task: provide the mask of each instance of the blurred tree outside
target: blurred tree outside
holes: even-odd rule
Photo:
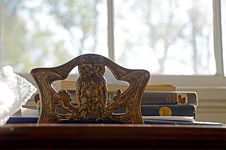
[[[164,1],[158,0],[114,0],[115,10],[115,47],[116,61],[125,66],[132,68],[134,67],[148,69],[154,74],[215,74],[213,46],[213,29],[212,12],[211,8],[212,0],[185,1],[181,0],[168,0]],[[12,65],[17,72],[29,72],[32,68],[37,67],[55,66],[61,64],[78,55],[89,52],[96,53],[96,49],[103,49],[102,53],[107,50],[106,47],[99,45],[106,45],[106,34],[101,28],[107,28],[104,24],[100,24],[106,16],[106,11],[103,5],[106,7],[106,2],[102,0],[37,0],[33,1],[27,0],[0,0],[0,59],[1,57],[0,66]],[[173,71],[172,67],[178,69]]]
[[[164,1],[158,0],[144,0],[140,1],[136,0],[124,0],[125,4],[120,6],[120,1],[116,1],[116,14],[115,18],[116,30],[116,34],[120,33],[125,35],[125,38],[120,39],[118,44],[116,40],[116,47],[120,48],[125,51],[118,56],[118,61],[131,67],[137,64],[131,64],[141,62],[145,57],[138,53],[142,53],[149,56],[149,62],[147,57],[147,61],[140,64],[139,68],[144,66],[155,74],[175,74],[184,72],[188,74],[214,74],[214,65],[214,52],[212,42],[213,44],[213,31],[212,10],[207,8],[211,8],[212,1],[205,1],[201,0],[197,1],[193,0],[189,1],[177,0],[168,0]],[[134,21],[133,25],[140,29],[138,30],[133,27],[123,26],[120,24],[130,22],[130,16]],[[172,68],[177,68],[180,70],[173,72]],[[128,59],[128,54],[130,54],[131,59]],[[137,59],[134,63],[133,57]],[[123,12],[123,6],[126,10]],[[139,55],[141,56],[141,60],[139,60]]]
[[[80,45],[79,50],[79,54],[82,54],[83,48],[84,50],[84,45],[87,38],[91,36],[95,39],[97,39],[96,34],[97,36],[97,27],[96,27],[98,23],[97,21],[98,11],[97,12],[96,7],[100,1],[96,0],[89,1],[85,0],[68,0],[64,1],[50,0],[46,0],[45,2],[49,7],[49,13],[54,17],[58,24],[64,28],[68,33],[70,37],[72,43],[75,49],[76,48],[78,47],[75,45],[76,41],[75,42],[76,39],[72,33],[73,33],[73,28],[78,27],[80,28],[83,33],[82,36],[77,44],[79,44]],[[94,41],[92,46],[92,50],[96,50],[96,42],[98,41]]]
[[[24,0],[0,0],[0,12],[1,20],[0,24],[1,28],[1,60],[1,66],[10,65],[18,72],[29,72],[33,67],[53,66],[61,64],[78,55],[82,54],[84,49],[88,49],[94,52],[97,44],[97,21],[98,13],[97,6],[100,2],[100,0],[65,0],[61,1],[55,0],[38,0],[34,1]]]

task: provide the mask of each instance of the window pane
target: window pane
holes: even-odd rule
[[[226,0],[222,0],[221,3],[222,8],[221,9],[222,26],[222,37],[223,49],[224,63],[224,73],[226,76]]]
[[[194,75],[211,75],[216,73],[213,43],[213,27],[212,0],[191,0],[187,1],[181,0],[115,0],[114,9],[115,7],[115,49],[116,61],[121,64],[130,68],[142,68],[150,70],[151,74]]]
[[[61,64],[83,53],[98,53],[106,56],[108,55],[107,48],[107,34],[106,30],[107,20],[107,8],[105,0],[1,0],[0,2],[1,10],[0,8],[1,24],[0,22],[1,30],[1,66],[6,65],[11,65],[19,72],[27,72],[36,67],[53,66]]]

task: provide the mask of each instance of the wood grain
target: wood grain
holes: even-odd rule
[[[85,148],[90,149],[122,149],[126,148],[133,149],[177,149],[226,149],[226,127],[215,127],[207,126],[203,127],[197,126],[163,126],[141,125],[107,125],[95,124],[97,125],[90,124],[70,125],[54,124],[56,125],[46,124],[40,124],[38,125],[7,125],[0,128],[0,149],[9,148],[16,148],[29,149],[33,148],[62,149],[81,149]]]

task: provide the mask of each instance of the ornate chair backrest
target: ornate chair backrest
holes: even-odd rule
[[[77,57],[66,63],[60,66],[49,68],[36,68],[31,71],[31,73],[37,84],[40,91],[41,99],[41,108],[38,123],[55,123],[66,120],[92,120],[96,121],[113,120],[128,124],[143,124],[143,121],[141,111],[141,99],[146,85],[150,76],[148,71],[144,70],[133,70],[124,68],[118,65],[104,56],[93,54],[86,54]],[[68,91],[64,90],[57,91],[51,86],[54,81],[66,79],[70,72],[78,65],[79,77],[76,83],[76,104],[72,104],[72,98]],[[109,68],[117,80],[127,81],[129,85],[128,89],[123,92],[118,90],[112,101],[108,104],[107,93],[107,89],[104,77],[103,76],[105,72],[105,67]],[[119,109],[123,104],[125,107],[125,113],[118,114],[114,112]],[[62,114],[57,111],[59,108],[64,110],[66,113]]]

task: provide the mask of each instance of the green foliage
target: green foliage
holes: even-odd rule
[[[57,29],[52,29],[51,24],[44,28],[41,21],[40,24],[40,12],[46,14],[49,18],[46,19],[49,23],[54,22],[60,30],[67,32],[70,37],[71,45],[73,45],[75,49],[80,49],[77,54],[81,54],[85,43],[86,39],[90,37],[96,38],[96,18],[98,14],[96,8],[98,1],[96,0],[92,1],[84,0],[39,0],[35,1],[17,0],[2,0],[0,3],[2,9],[0,12],[2,23],[0,23],[3,30],[1,34],[3,41],[2,49],[0,49],[2,55],[1,58],[4,58],[2,65],[12,65],[17,72],[28,72],[35,67],[52,66],[61,64],[68,60],[70,56],[66,43],[63,37],[57,39],[55,31]],[[72,33],[72,29],[76,28],[79,29],[83,35],[81,39],[77,40]],[[79,45],[74,44],[79,42]]]

